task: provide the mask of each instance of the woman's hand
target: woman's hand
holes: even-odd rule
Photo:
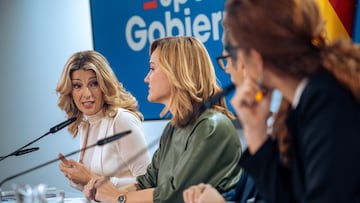
[[[126,191],[122,191],[118,189],[105,177],[96,177],[96,178],[89,179],[91,180],[85,186],[83,192],[83,193],[87,200],[91,201],[92,200],[100,202],[110,202],[108,203],[114,202],[118,202],[117,199],[120,194],[125,194],[128,192]]]
[[[271,97],[272,91],[265,91],[254,81],[247,77],[242,84],[236,87],[236,92],[231,100],[231,104],[235,110],[241,121],[244,130],[244,134],[247,141],[249,150],[251,154],[254,154],[268,138],[267,129],[267,120],[269,116],[270,108]],[[258,94],[262,94],[260,98]]]
[[[62,171],[65,176],[66,177],[71,181],[77,184],[86,185],[91,178],[96,176],[85,166],[85,165],[70,159],[70,160],[65,158],[60,152],[58,156],[61,161],[59,165],[60,170]]]
[[[219,192],[209,184],[205,184],[201,183],[201,184],[193,186],[190,187],[183,192],[183,198],[185,203],[210,203],[208,202],[215,203],[225,203],[225,200]]]

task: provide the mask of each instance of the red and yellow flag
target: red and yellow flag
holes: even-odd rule
[[[347,39],[351,39],[352,38],[355,7],[356,0],[316,0],[319,5],[321,13],[326,21],[326,25],[327,37],[330,41],[335,39],[339,37],[343,37]]]

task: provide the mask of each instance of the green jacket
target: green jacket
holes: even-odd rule
[[[146,174],[136,177],[141,188],[155,188],[154,195],[154,202],[173,202],[171,203],[183,202],[182,192],[190,186],[202,183],[207,183],[212,185],[220,192],[224,192],[235,186],[240,177],[241,170],[238,164],[241,154],[240,141],[236,130],[232,122],[228,117],[221,113],[211,109],[205,111],[197,120],[195,123],[183,128],[176,128],[169,123],[164,130],[161,137],[159,147],[154,154],[152,161],[148,167]]]

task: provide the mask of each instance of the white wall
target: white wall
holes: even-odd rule
[[[82,50],[93,49],[91,27],[89,0],[0,0],[0,92],[1,96],[0,111],[1,120],[0,125],[0,157],[13,151],[48,132],[50,128],[66,119],[65,114],[58,109],[55,88],[65,62],[72,53]],[[41,150],[19,157],[10,157],[0,162],[0,181],[10,176],[55,158],[58,152],[68,153],[78,149],[78,140],[71,139],[68,131],[64,129],[55,134],[51,134],[31,146],[39,146]],[[35,184],[44,183],[51,187],[61,188],[70,193],[77,192],[71,188],[66,180],[58,169],[58,162],[50,165],[7,182],[2,186],[2,190],[10,190],[13,184]],[[150,143],[157,139],[166,121],[154,121],[143,123]],[[150,149],[152,154],[157,144]],[[76,155],[71,158],[77,159]]]

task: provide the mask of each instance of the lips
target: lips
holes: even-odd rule
[[[92,107],[95,102],[93,101],[85,101],[87,102],[82,102],[82,105],[86,108],[88,108]]]

